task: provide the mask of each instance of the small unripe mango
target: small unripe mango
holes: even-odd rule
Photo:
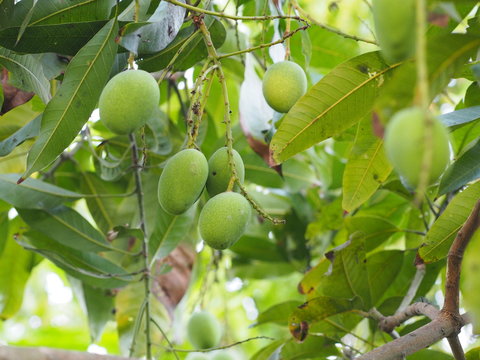
[[[127,134],[132,132],[144,125],[153,115],[155,110],[159,103],[160,95],[158,84],[155,80],[148,72],[141,70],[128,70],[118,74],[109,80],[102,92],[99,101],[99,108],[100,118],[111,131],[118,134]]]
[[[179,152],[169,159],[160,177],[158,185],[158,200],[163,209],[170,214],[177,215],[184,213],[194,204],[201,194],[205,185],[208,175],[208,163],[203,153],[194,149],[186,149]]]
[[[224,192],[210,199],[204,206],[200,214],[198,223],[201,237],[209,247],[220,250],[225,249],[231,246],[242,236],[245,231],[251,216],[251,207],[249,202],[242,195],[232,192]]]
[[[234,358],[229,352],[225,351],[222,351],[215,353],[212,358],[212,360],[234,360]]]
[[[221,337],[221,328],[216,318],[210,313],[206,311],[201,311],[193,314],[190,318],[187,327],[187,335],[192,345],[197,349],[205,349],[217,346]]]
[[[232,174],[230,170],[227,147],[222,147],[213,154],[208,161],[209,173],[206,185],[207,190],[210,196],[214,196],[227,190]],[[245,170],[243,160],[237,151],[233,148],[233,157],[236,171],[239,179],[243,183],[245,174]]]
[[[415,50],[415,21],[416,15],[415,6],[415,0],[372,0],[372,8],[375,26],[375,32],[380,46],[382,50],[382,54],[387,61],[391,63],[402,61],[411,56]]]
[[[297,64],[290,61],[282,61],[274,64],[269,67],[264,75],[262,87],[264,96],[269,106],[278,112],[283,113],[287,113],[294,104],[305,94],[307,87],[307,80],[304,70]]]
[[[415,189],[419,184],[421,170],[423,161],[424,147],[425,120],[423,111],[419,108],[414,107],[402,110],[395,114],[387,126],[384,141],[385,150],[388,158],[396,171],[402,176],[409,186]],[[428,185],[436,182],[445,169],[449,162],[450,156],[449,139],[447,130],[437,118],[433,118],[432,145],[432,157],[429,172]]]

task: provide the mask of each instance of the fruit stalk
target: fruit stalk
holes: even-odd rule
[[[146,360],[152,360],[151,346],[152,347],[150,327],[150,321],[151,317],[150,312],[150,272],[149,261],[148,240],[144,208],[144,202],[141,178],[141,169],[138,157],[138,150],[134,134],[130,134],[129,136],[132,148],[132,162],[134,170],[135,181],[140,221],[140,227],[144,235],[142,246],[142,254],[144,259],[145,269],[143,278],[144,282],[145,300],[145,325],[146,347]],[[131,340],[135,342],[135,339]]]
[[[426,52],[426,39],[425,35],[426,27],[426,5],[425,0],[416,0],[416,62],[417,78],[418,100],[420,107],[424,113],[424,124],[423,145],[424,149],[423,153],[421,170],[419,178],[419,182],[414,202],[419,204],[423,198],[423,194],[427,187],[432,163],[433,151],[432,147],[434,122],[432,117],[428,110],[430,101],[429,94],[428,74]]]
[[[212,41],[210,34],[202,19],[199,22],[199,27],[203,35],[205,43],[209,53],[209,57],[217,67],[216,71],[220,82],[224,99],[224,105],[225,109],[224,114],[224,122],[226,126],[226,144],[229,161],[229,165],[232,175],[233,180],[239,187],[243,195],[250,203],[255,210],[264,218],[270,221],[274,224],[281,224],[285,223],[285,220],[272,217],[264,210],[250,197],[238,176],[235,165],[233,153],[233,139],[230,114],[231,113],[228,96],[228,91],[225,78],[222,67]]]

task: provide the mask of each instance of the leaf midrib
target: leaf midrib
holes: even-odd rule
[[[75,4],[57,11],[49,14],[48,15],[36,20],[29,24],[29,26],[34,25],[45,20],[63,12],[65,12],[77,7],[83,6],[96,1],[98,0],[85,0],[87,1],[81,3]]]
[[[402,63],[397,63],[386,68],[380,71],[376,74],[370,77],[361,83],[345,94],[332,104],[323,111],[313,119],[303,128],[289,140],[285,144],[278,152],[280,155],[288,147],[301,135],[321,118],[326,114],[333,109],[340,103],[367,84],[372,81],[394,68],[400,65]]]

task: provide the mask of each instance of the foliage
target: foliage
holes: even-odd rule
[[[221,346],[237,344],[230,352],[238,359],[339,359],[375,348],[389,341],[368,314],[373,307],[384,315],[394,315],[417,275],[414,261],[426,263],[425,273],[412,297],[434,303],[441,301],[447,253],[456,235],[480,197],[480,95],[476,57],[480,46],[479,11],[475,1],[429,1],[427,10],[425,94],[416,75],[420,56],[392,63],[385,60],[370,30],[375,25],[368,1],[317,2],[313,1],[200,1],[197,9],[185,1],[133,0],[43,0],[0,0],[0,188],[0,333],[8,344],[56,346],[84,350],[93,343],[106,348],[109,352],[168,359],[185,358],[186,352],[173,353],[169,348],[195,350],[186,335],[187,319],[197,310],[212,312],[222,325]],[[415,193],[405,185],[384,154],[383,130],[395,112],[411,106],[421,106],[422,95],[432,113],[448,128],[453,156],[440,181]],[[200,213],[211,197],[202,189],[208,175],[206,166],[201,184],[187,175],[192,161],[174,167],[167,185],[157,186],[169,160],[185,148],[200,150],[207,159],[225,145],[227,172],[221,174],[222,188],[235,189],[244,209],[253,209],[244,233],[245,218],[228,219],[234,204],[223,205],[220,218],[208,219],[208,233],[218,236],[216,230],[240,222],[230,248],[216,251],[203,242],[198,228]],[[114,134],[98,119],[98,101],[106,83],[119,72],[135,67],[151,73],[159,83],[160,102],[145,126],[128,135]],[[288,59],[300,65],[307,77],[307,91],[285,115],[272,110],[264,99],[261,80],[269,65]],[[461,306],[478,315],[478,233],[467,250]],[[58,306],[59,315],[75,318],[59,332],[41,284],[51,275],[76,296],[74,304]],[[176,212],[161,207],[156,191],[173,201],[184,195],[188,204]],[[411,358],[452,358],[438,346],[415,353]],[[423,324],[421,320],[400,326],[399,334],[407,333]],[[15,338],[12,329],[19,324],[30,330]],[[474,343],[467,359],[479,356]],[[254,336],[265,337],[236,344]],[[423,159],[423,151],[411,151]]]

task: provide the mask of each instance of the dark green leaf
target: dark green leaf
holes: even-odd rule
[[[43,233],[55,241],[67,247],[79,250],[96,252],[100,251],[111,250],[112,248],[110,244],[100,232],[91,226],[92,225],[76,211],[70,208],[64,206],[49,210],[35,210],[17,209],[19,214],[30,227],[35,230]]]
[[[442,195],[452,191],[454,191],[479,178],[480,176],[480,163],[478,160],[480,156],[480,141],[463,154],[454,162],[449,166],[442,177],[439,188],[438,195]]]
[[[0,142],[0,156],[5,156],[11,153],[17,146],[21,145],[24,141],[32,138],[38,135],[40,129],[41,119],[41,115],[40,115],[21,128],[13,134],[7,138]]]
[[[318,359],[325,359],[331,356],[340,355],[339,350],[335,347],[335,342],[320,336],[312,336],[303,342],[299,343],[292,339],[286,343],[281,349],[280,356],[282,360]]]
[[[72,201],[81,198],[83,195],[69,191],[53,185],[34,179],[28,179],[18,186],[16,183],[18,178],[18,174],[0,174],[0,199],[1,199],[16,207],[23,208],[37,209],[46,208],[53,208],[67,201]]]
[[[379,89],[383,83],[385,78],[396,65],[390,66],[385,63],[378,52],[371,52],[356,57],[338,66],[334,69],[308,90],[306,94],[295,104],[282,121],[270,144],[274,160],[280,163],[315,144],[332,136],[338,135],[356,123],[371,111]]]
[[[88,319],[88,323],[92,340],[92,342],[98,342],[108,321],[112,320],[112,310],[114,310],[114,297],[110,292],[96,288],[82,282],[83,295],[87,312]]]
[[[0,31],[0,45],[11,50],[18,52],[23,52],[32,54],[37,53],[53,52],[68,55],[74,55],[108,22],[104,21],[93,21],[91,22],[72,23],[53,25],[40,25],[27,27],[20,41],[16,43],[18,33],[20,29],[17,27],[8,28]]]
[[[471,122],[480,118],[480,106],[474,106],[458,110],[448,113],[440,115],[439,118],[445,126],[450,127],[461,125]]]
[[[14,86],[26,91],[34,91],[46,104],[50,99],[50,84],[48,80],[44,75],[41,63],[36,58],[31,55],[18,55],[9,50],[0,47],[0,65],[2,65],[10,71],[13,75],[11,81]]]
[[[72,141],[86,122],[96,105],[101,92],[107,80],[115,57],[117,46],[114,40],[117,33],[118,26],[115,20],[111,20],[95,37],[90,40],[72,60],[67,68],[64,79],[61,86],[53,98],[48,104],[43,115],[40,134],[29,153],[27,160],[27,169],[22,178],[30,176],[34,172],[42,169],[52,162]]]
[[[34,231],[30,231],[18,237],[17,240],[23,247],[36,252],[47,258],[71,275],[95,287],[108,288],[116,288],[124,286],[134,278],[126,272],[126,270],[101,256],[93,253],[81,251],[66,247],[42,234]]]

